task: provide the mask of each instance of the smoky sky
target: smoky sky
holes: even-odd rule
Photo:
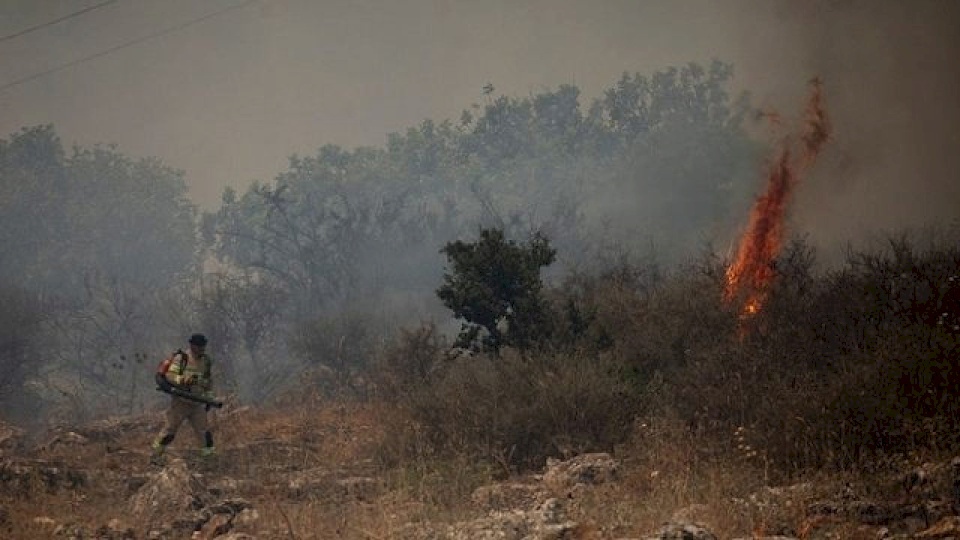
[[[960,208],[960,98],[960,35],[960,4],[951,1],[609,0],[404,0],[261,0],[244,5],[238,0],[119,0],[111,5],[0,43],[0,86],[77,61],[73,66],[0,90],[0,134],[7,136],[24,126],[52,123],[67,145],[113,144],[130,156],[154,156],[185,172],[192,199],[207,210],[216,207],[224,187],[245,188],[253,179],[269,180],[284,169],[291,154],[310,155],[323,144],[383,145],[387,133],[401,131],[426,119],[452,119],[481,99],[483,86],[491,82],[499,93],[521,97],[570,83],[581,87],[583,107],[626,71],[648,74],[665,67],[719,59],[735,66],[735,90],[748,90],[758,106],[777,110],[787,117],[801,112],[808,79],[821,77],[835,132],[819,165],[797,190],[793,226],[822,242],[840,241],[878,229],[921,225],[932,219],[955,220]],[[100,3],[96,1],[7,0],[0,12],[0,37]],[[209,14],[237,5],[242,6],[205,19]],[[155,34],[159,35],[128,46],[122,45]],[[113,47],[115,51],[83,61]]]
[[[766,80],[767,96],[782,113],[800,113],[802,96],[788,97],[801,90],[790,74],[800,72],[813,74],[823,79],[834,132],[815,171],[798,188],[794,207],[795,229],[810,235],[819,245],[837,245],[847,241],[921,229],[929,225],[957,227],[960,217],[960,66],[960,3],[945,1],[815,0],[754,5],[762,10],[759,18],[739,27],[744,51],[754,51],[750,74],[743,74],[747,87],[751,79]],[[779,40],[780,46],[767,49],[761,45]]]

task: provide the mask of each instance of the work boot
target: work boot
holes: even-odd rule
[[[158,442],[154,442],[151,446],[151,451],[150,464],[156,466],[162,466],[164,461],[163,456],[165,448],[163,445]]]

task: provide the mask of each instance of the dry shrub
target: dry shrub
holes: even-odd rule
[[[768,480],[784,480],[821,467],[845,467],[921,448],[944,451],[959,448],[960,370],[956,365],[960,315],[960,251],[953,243],[920,247],[896,238],[885,249],[851,254],[845,266],[818,273],[813,250],[801,240],[791,241],[774,265],[778,275],[760,313],[743,324],[736,307],[723,302],[724,264],[712,255],[653,280],[627,268],[595,277],[579,275],[550,295],[560,326],[537,355],[465,356],[450,358],[444,341],[429,327],[409,333],[378,363],[380,395],[397,405],[393,425],[400,426],[386,455],[411,456],[467,455],[498,463],[505,471],[538,468],[546,457],[607,448],[622,440],[625,429],[640,412],[672,416],[696,439],[700,459],[740,458],[744,444]]]
[[[834,400],[828,407],[829,415],[824,415],[824,424],[832,420],[834,436],[832,447],[842,446],[847,452],[845,463],[855,463],[894,454],[904,454],[919,450],[938,452],[953,452],[960,447],[960,368],[956,361],[956,338],[926,326],[904,326],[878,342],[876,350],[871,353],[869,363],[855,366],[856,375],[840,379]],[[821,425],[822,430],[828,434],[829,425]]]
[[[447,340],[433,324],[424,324],[412,329],[401,329],[398,335],[376,358],[368,375],[377,397],[391,403],[395,403],[429,381],[435,370],[440,368],[451,356],[450,348]]]
[[[653,284],[647,283],[637,287],[630,287],[621,282],[611,281],[596,291],[597,323],[604,326],[614,341],[614,350],[645,380],[658,373],[666,375],[680,369],[699,358],[720,352],[729,345],[736,323],[735,317],[721,301],[723,272],[717,260],[708,257],[694,264],[677,268],[674,272]]]
[[[621,260],[613,264],[610,269],[597,275],[574,271],[561,282],[560,286],[548,291],[546,295],[552,307],[553,327],[549,345],[558,350],[586,349],[591,350],[608,350],[618,342],[622,343],[634,333],[635,325],[624,323],[633,320],[637,312],[645,307],[650,297],[661,284],[662,276],[658,267],[651,262],[636,266]]]
[[[850,253],[844,267],[813,278],[807,272],[784,273],[764,319],[764,333],[751,343],[766,359],[768,365],[802,383],[799,404],[787,403],[792,415],[802,421],[793,426],[767,425],[768,431],[781,436],[792,433],[794,441],[804,439],[810,449],[804,456],[790,456],[785,446],[780,461],[795,460],[809,466],[848,466],[920,449],[939,451],[958,448],[957,432],[960,372],[955,362],[960,334],[944,323],[960,313],[960,280],[960,254],[955,243],[922,242],[902,236],[888,239],[884,248]]]
[[[408,387],[406,392],[396,396],[398,408],[408,418],[393,444],[394,452],[403,452],[407,457],[426,454],[443,455],[466,455],[487,463],[497,463],[505,473],[541,467],[548,456],[566,456],[584,451],[609,448],[625,436],[640,403],[638,388],[627,382],[620,362],[609,355],[553,354],[529,358],[507,351],[500,356],[464,356],[449,360],[425,376],[422,384]]]
[[[321,366],[328,376],[317,378],[314,382],[318,385],[316,389],[329,397],[348,397],[363,396],[367,388],[360,374],[367,371],[367,362],[376,356],[380,335],[376,333],[378,322],[375,317],[355,312],[346,312],[336,315],[319,317],[299,324],[295,330],[290,344],[292,351],[310,366]]]
[[[960,280],[960,252],[953,243],[922,249],[900,238],[889,241],[887,250],[853,253],[844,267],[822,274],[815,273],[813,251],[798,240],[790,244],[776,264],[777,278],[762,311],[749,321],[745,334],[736,333],[736,314],[723,310],[717,289],[711,289],[710,264],[673,276],[633,313],[636,349],[644,352],[635,358],[641,368],[661,371],[665,388],[659,407],[672,409],[718,453],[729,451],[728,434],[739,427],[747,429],[758,456],[772,472],[789,474],[825,466],[846,467],[867,460],[920,448],[945,450],[956,447],[960,370],[956,366],[958,335],[949,322],[960,310]]]

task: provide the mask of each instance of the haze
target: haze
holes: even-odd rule
[[[960,4],[948,1],[708,1],[445,0],[369,1],[260,0],[256,1],[123,0],[0,43],[0,131],[5,137],[25,126],[52,123],[67,145],[117,144],[120,151],[135,156],[155,156],[185,172],[194,201],[205,209],[216,209],[225,186],[244,188],[254,179],[269,180],[285,168],[290,154],[310,154],[328,142],[348,147],[383,144],[387,133],[403,130],[424,120],[454,118],[481,98],[484,85],[492,83],[498,94],[521,96],[570,82],[581,87],[585,104],[626,71],[646,73],[668,66],[719,59],[733,64],[737,88],[751,92],[756,106],[775,109],[788,116],[799,114],[809,78],[821,76],[836,131],[822,162],[800,190],[796,208],[797,225],[820,243],[839,242],[874,230],[924,225],[931,220],[956,220],[960,206],[960,134],[960,63]],[[0,19],[0,36],[7,36],[101,3],[97,1],[6,0]]]

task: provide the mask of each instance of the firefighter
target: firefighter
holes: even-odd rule
[[[190,393],[206,397],[212,397],[211,357],[205,353],[207,338],[202,334],[193,334],[188,341],[189,347],[187,352],[179,350],[164,360],[158,374],[175,387]],[[199,440],[203,443],[200,453],[201,457],[211,457],[216,453],[212,434],[208,426],[206,414],[210,407],[203,403],[186,399],[178,396],[172,396],[170,406],[166,414],[165,426],[152,443],[151,464],[161,464],[163,454],[166,448],[173,440],[183,421],[188,421]]]

